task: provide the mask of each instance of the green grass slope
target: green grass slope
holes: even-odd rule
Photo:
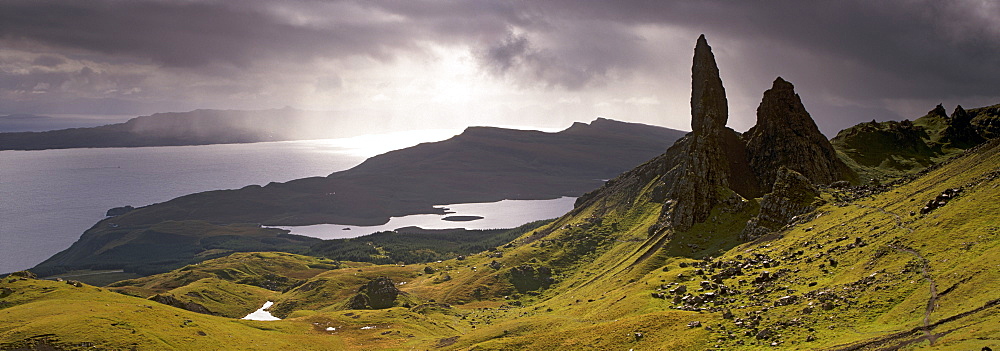
[[[89,342],[104,348],[177,349],[301,349],[596,350],[619,349],[822,349],[845,350],[882,349],[978,349],[996,346],[1000,332],[1000,308],[996,292],[1000,285],[1000,216],[1000,141],[994,140],[900,185],[859,197],[855,189],[827,190],[822,196],[828,202],[787,229],[745,244],[736,239],[746,222],[759,211],[755,200],[714,210],[707,221],[685,232],[665,231],[651,234],[648,228],[656,222],[662,205],[652,201],[654,179],[632,192],[611,192],[542,227],[523,234],[506,246],[457,259],[418,265],[379,265],[351,264],[335,269],[308,266],[313,258],[276,254],[244,254],[124,284],[150,293],[156,288],[187,297],[189,292],[251,297],[220,299],[220,304],[259,303],[263,298],[277,302],[271,310],[286,320],[271,322],[253,322],[195,313],[98,288],[10,277],[0,281],[4,296],[0,303],[0,343],[10,348],[39,340],[69,348]],[[365,282],[380,276],[390,277],[402,293],[393,307],[381,310],[349,310],[347,302]],[[254,278],[264,271],[295,272],[300,282],[266,292],[226,270],[232,268]],[[929,212],[920,213],[927,201],[936,199],[948,189],[959,189],[957,194]],[[629,182],[626,174],[610,184]]]

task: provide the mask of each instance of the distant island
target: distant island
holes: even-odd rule
[[[349,137],[371,133],[370,126],[387,123],[383,120],[366,118],[363,124],[351,116],[338,116],[331,112],[309,111],[287,107],[281,109],[259,110],[254,111],[205,109],[186,112],[157,113],[152,115],[133,118],[126,122],[86,128],[76,128],[37,132],[20,132],[0,133],[0,150],[30,150],[83,148],[168,146],[225,144]],[[22,120],[32,116],[15,115]]]
[[[441,219],[445,221],[459,222],[463,222],[479,220],[485,218],[481,216],[468,215],[466,216],[448,216]]]

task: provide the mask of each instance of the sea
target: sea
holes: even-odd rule
[[[104,217],[109,208],[129,205],[138,207],[169,200],[186,194],[219,189],[237,189],[249,185],[262,185],[313,176],[323,176],[358,165],[368,157],[422,143],[444,140],[458,134],[461,130],[433,129],[369,135],[350,138],[223,145],[72,149],[29,151],[0,151],[0,274],[30,268],[71,245],[86,230]],[[465,228],[476,229],[512,227],[536,220],[554,218],[572,209],[573,197],[551,200],[524,200],[477,204],[441,204],[457,215],[479,216],[483,219],[464,222],[444,221],[444,216],[419,215],[393,218],[388,225],[368,228],[353,226],[347,231],[345,226],[292,228],[294,233],[323,238],[355,237],[381,230],[393,230],[395,225],[431,228]]]

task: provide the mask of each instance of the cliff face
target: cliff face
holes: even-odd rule
[[[692,130],[696,132],[701,131],[716,131],[725,128],[728,118],[728,107],[725,92],[714,55],[703,34],[698,39],[695,47],[692,71],[692,92],[691,99],[692,121]]]
[[[727,100],[717,64],[705,37],[701,35],[696,43],[692,68],[691,124],[693,130],[670,147],[666,153],[608,183],[605,187],[580,198],[578,206],[592,200],[640,193],[640,189],[654,180],[652,200],[663,204],[658,222],[650,230],[650,234],[660,234],[670,227],[676,231],[686,231],[697,223],[705,221],[716,206],[728,211],[738,210],[749,201],[774,190],[776,179],[789,177],[778,172],[783,166],[805,184],[827,184],[840,180],[855,180],[856,174],[838,158],[830,142],[821,134],[790,83],[779,77],[765,93],[757,114],[757,124],[742,136],[725,125],[728,119]],[[775,213],[801,212],[774,208]],[[773,206],[780,206],[786,202],[777,201]],[[777,199],[785,195],[777,194],[770,197]],[[779,226],[768,224],[766,228]]]
[[[769,189],[773,186],[779,167],[787,167],[801,174],[814,183],[825,184],[847,178],[851,171],[843,162],[839,160],[833,147],[820,131],[803,105],[792,84],[779,77],[774,82],[772,88],[764,92],[763,98],[757,110],[757,124],[743,135],[746,141],[750,165],[760,182],[760,186],[765,189]]]
[[[660,223],[664,226],[685,230],[695,223],[705,220],[713,207],[720,203],[720,189],[731,189],[730,180],[734,175],[734,169],[744,165],[745,152],[736,132],[725,127],[728,117],[727,101],[717,65],[706,39],[702,34],[696,44],[692,69],[692,87],[691,106],[693,131],[673,145],[668,151],[670,162],[662,180],[666,187],[666,201],[663,206]]]

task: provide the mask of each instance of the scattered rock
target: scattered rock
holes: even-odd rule
[[[11,277],[15,277],[31,279],[37,279],[37,275],[32,272],[25,270],[24,271],[20,271],[11,273],[9,276]]]

